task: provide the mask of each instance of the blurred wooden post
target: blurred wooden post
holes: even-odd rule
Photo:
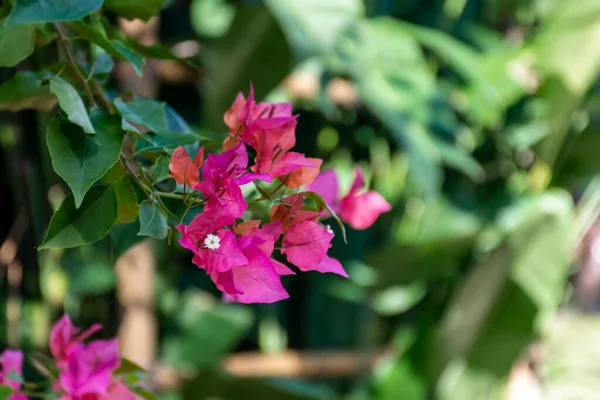
[[[150,367],[154,361],[157,345],[157,324],[154,311],[155,301],[154,297],[155,259],[150,241],[146,240],[142,243],[133,247],[121,256],[117,262],[117,293],[118,299],[123,309],[123,315],[119,330],[120,350],[122,356],[146,368]],[[156,97],[158,93],[158,86],[155,60],[146,60],[143,70],[143,77],[138,77],[130,63],[121,62],[117,64],[116,72],[122,92],[129,92],[144,97]],[[151,45],[157,42],[158,18],[155,17],[146,23],[139,20],[129,21],[121,19],[119,24],[124,33],[146,45]]]

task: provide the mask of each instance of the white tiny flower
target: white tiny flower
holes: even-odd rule
[[[328,223],[326,226],[327,233],[328,232],[332,234],[334,233],[330,225]]]
[[[220,238],[216,235],[212,234],[208,234],[204,240],[204,244],[208,249],[215,250],[220,248]]]

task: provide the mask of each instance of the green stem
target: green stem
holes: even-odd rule
[[[59,23],[54,23],[55,29],[59,38],[59,42],[67,59],[67,63],[70,65],[74,72],[76,77],[79,81],[83,87],[85,91],[91,106],[94,108],[99,108],[94,98],[91,90],[85,78],[79,69],[78,65],[75,61],[72,53],[69,47],[68,41],[63,33]]]

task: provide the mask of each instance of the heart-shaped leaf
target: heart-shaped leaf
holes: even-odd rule
[[[85,133],[95,133],[84,103],[77,91],[71,84],[56,75],[50,79],[50,91],[57,96],[61,109],[66,113],[70,121],[82,127]]]

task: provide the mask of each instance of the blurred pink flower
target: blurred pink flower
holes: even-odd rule
[[[338,178],[334,170],[327,170],[320,174],[307,189],[318,193],[339,217],[343,221],[356,230],[363,230],[371,227],[380,215],[391,210],[391,205],[378,193],[374,191],[365,190],[365,182],[360,168],[355,167],[355,178],[349,193],[344,196],[340,199],[339,192]]]
[[[15,391],[19,391],[21,388],[21,383],[17,380],[10,379],[8,375],[12,372],[18,376],[22,376],[23,354],[20,350],[5,350],[0,357],[0,384],[9,386]],[[17,393],[9,395],[8,400],[27,400],[26,395]]]

